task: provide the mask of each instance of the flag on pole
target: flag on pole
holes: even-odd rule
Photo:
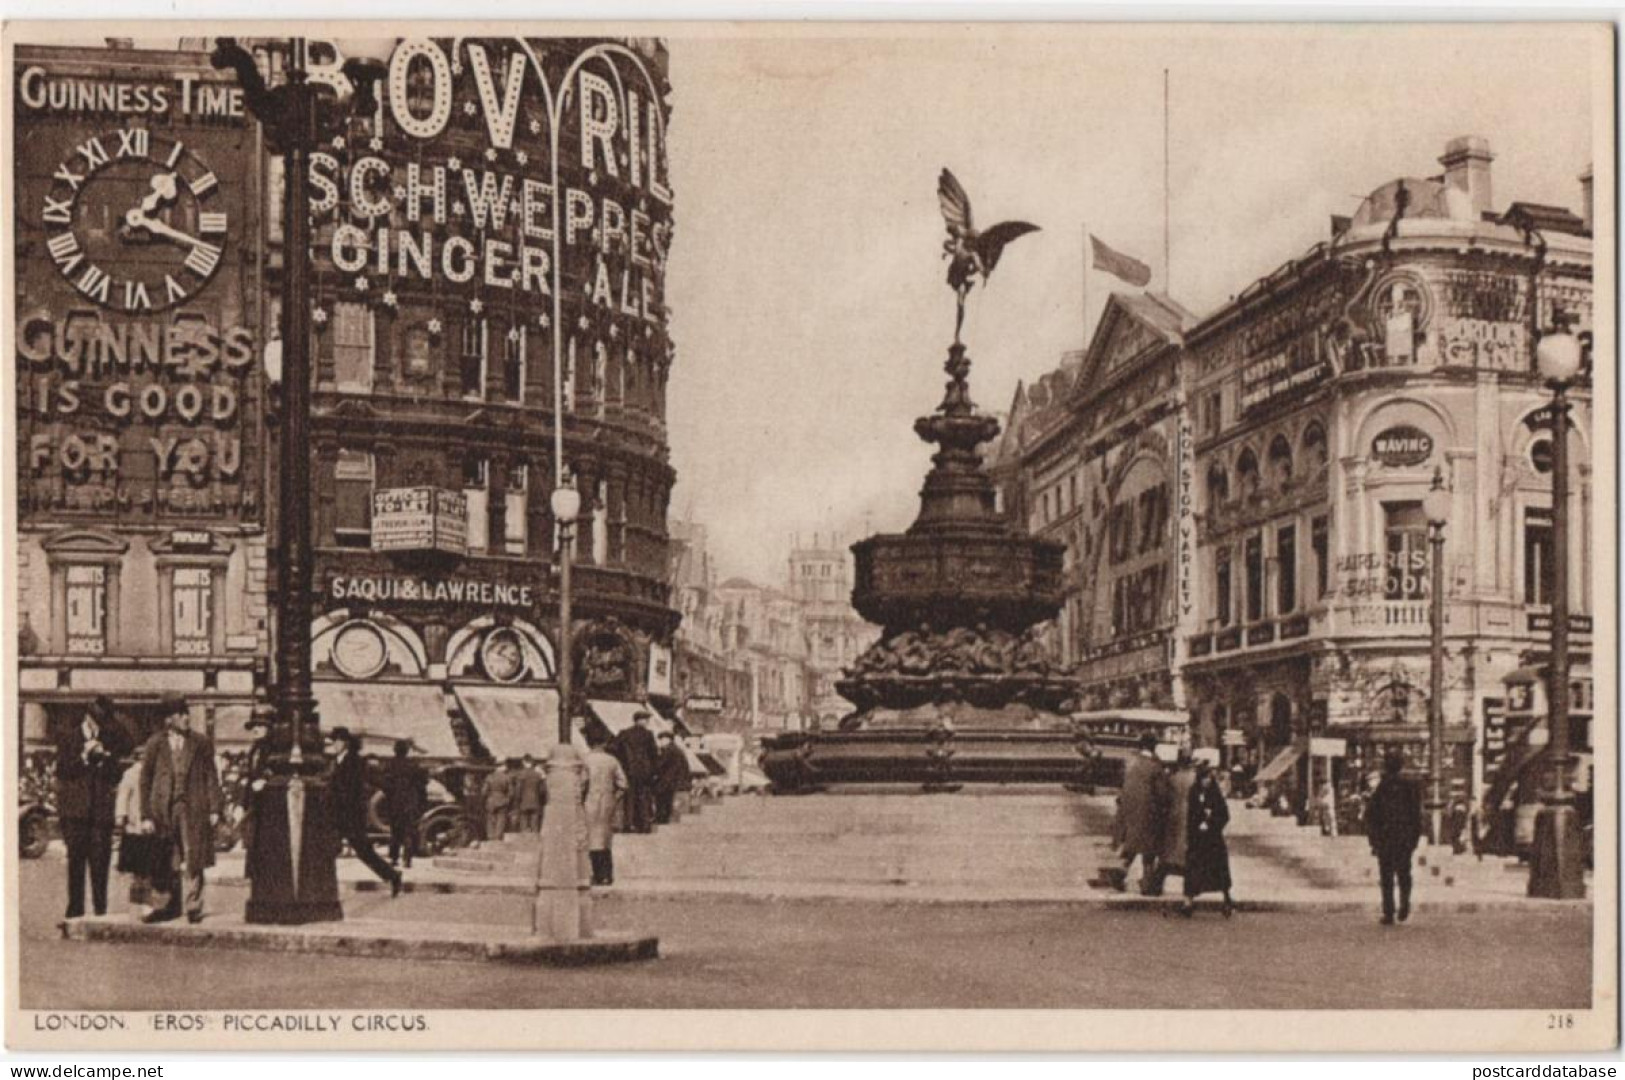
[[[1151,269],[1141,261],[1116,251],[1091,234],[1090,239],[1092,250],[1092,264],[1094,269],[1105,271],[1133,286],[1143,288],[1151,281]]]

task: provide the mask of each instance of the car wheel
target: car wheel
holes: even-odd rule
[[[48,816],[42,813],[35,813],[24,816],[19,825],[20,854],[22,858],[35,859],[42,857],[48,848],[49,841]]]

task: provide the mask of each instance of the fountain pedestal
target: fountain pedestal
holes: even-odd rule
[[[923,486],[919,516],[905,533],[875,535],[852,546],[857,566],[852,605],[863,617],[884,627],[883,637],[848,670],[836,689],[856,707],[835,732],[790,733],[764,740],[762,767],[779,791],[807,790],[834,783],[917,783],[949,788],[965,782],[1031,782],[1088,783],[1094,762],[1093,752],[1062,711],[1076,684],[1050,659],[1037,625],[1054,617],[1062,602],[1063,544],[1019,534],[997,512],[993,483],[983,469],[978,447],[998,435],[998,420],[977,411],[968,392],[969,359],[958,342],[948,351],[946,396],[936,412],[915,422],[920,438],[939,447]]]

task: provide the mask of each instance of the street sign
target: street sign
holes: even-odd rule
[[[724,707],[724,699],[719,696],[697,696],[688,698],[684,701],[684,708],[689,711],[696,712],[722,712]]]

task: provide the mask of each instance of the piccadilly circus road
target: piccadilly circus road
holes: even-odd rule
[[[605,892],[596,907],[601,925],[634,927],[661,936],[660,960],[594,969],[547,969],[80,943],[60,940],[56,928],[65,901],[63,862],[54,855],[21,864],[21,1006],[26,1009],[254,1009],[795,1008],[1267,1008],[1318,1009],[1585,1008],[1591,982],[1591,905],[1417,916],[1404,927],[1386,928],[1364,913],[1245,912],[1228,921],[1205,913],[1190,921],[1095,905],[941,905],[636,897]],[[346,896],[346,911],[356,918],[527,925],[530,899],[520,896],[372,893]],[[241,910],[247,890],[211,886],[207,903],[216,912]]]

